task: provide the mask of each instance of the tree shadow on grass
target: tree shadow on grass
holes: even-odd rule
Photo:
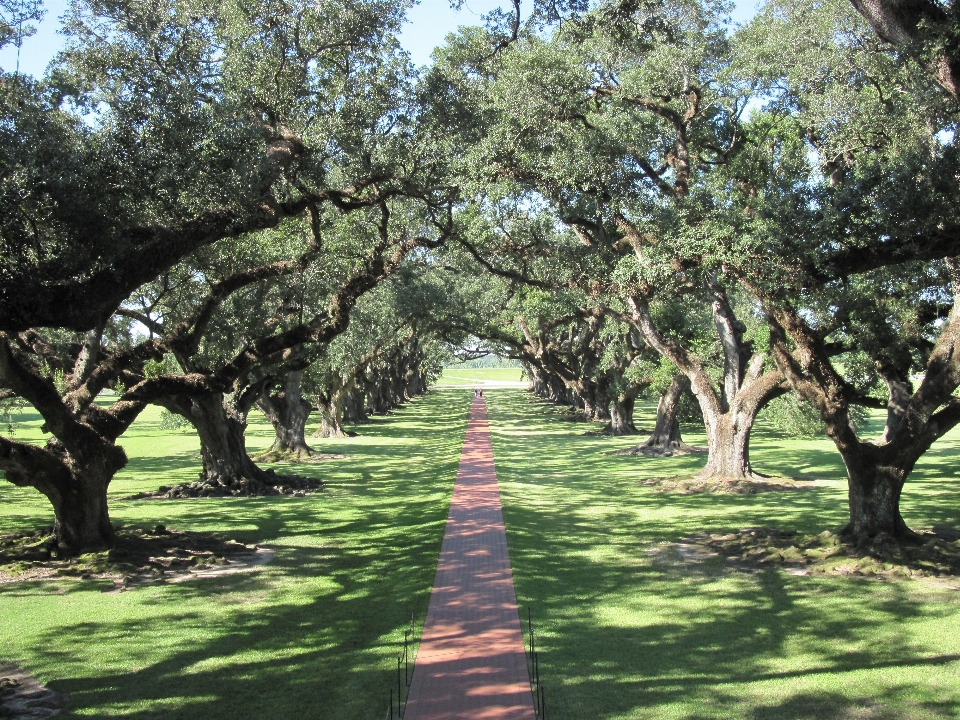
[[[796,695],[782,701],[768,703],[754,709],[750,720],[903,720],[922,720],[926,718],[954,718],[958,716],[957,709],[953,703],[942,701],[912,701],[908,699],[912,693],[912,687],[907,685],[891,688],[882,694],[866,696],[852,700],[839,693],[809,693]]]
[[[106,714],[122,708],[127,718],[247,718],[280,717],[365,718],[376,712],[392,684],[393,653],[400,648],[403,627],[412,612],[423,618],[442,536],[442,514],[435,506],[430,521],[421,523],[415,532],[401,532],[395,521],[388,532],[372,532],[352,543],[335,542],[362,529],[351,522],[318,535],[334,542],[320,547],[278,547],[275,562],[253,573],[136,589],[115,598],[136,600],[144,611],[139,619],[112,620],[107,617],[59,626],[38,638],[36,664],[75,668],[74,674],[61,675],[52,685],[73,697],[73,706]],[[91,672],[85,667],[102,665],[101,654],[123,656],[140,668],[130,673]],[[261,533],[288,532],[282,519],[266,512]],[[218,609],[213,614],[202,607],[212,603]]]
[[[960,660],[941,643],[913,635],[904,625],[956,612],[956,606],[938,607],[900,585],[790,577],[774,569],[751,575],[732,573],[722,567],[708,564],[693,571],[681,565],[664,567],[641,556],[641,546],[617,542],[615,552],[603,547],[605,538],[588,534],[539,507],[534,511],[512,509],[507,513],[511,549],[521,602],[532,604],[540,629],[541,672],[553,688],[551,703],[556,718],[622,717],[639,708],[665,708],[700,702],[716,707],[728,701],[723,694],[729,686],[794,681],[799,692],[809,677],[876,670],[880,684],[892,682],[905,668],[942,666]],[[844,700],[849,703],[864,695],[856,690]],[[544,527],[564,530],[544,537]],[[739,717],[742,709],[720,717]],[[754,700],[762,699],[762,690],[755,689]],[[636,717],[658,717],[656,711]]]
[[[404,624],[412,606],[422,613],[426,597],[422,582],[409,583],[396,572],[391,582],[359,594],[351,585],[299,605],[231,604],[219,593],[203,595],[226,608],[212,631],[205,614],[184,612],[166,615],[159,633],[154,619],[81,623],[65,626],[46,639],[55,649],[46,656],[40,650],[41,662],[78,667],[98,660],[88,654],[90,647],[114,650],[123,644],[125,656],[136,658],[136,645],[164,641],[171,632],[182,637],[175,648],[167,650],[160,661],[146,661],[133,672],[82,672],[58,679],[52,686],[71,694],[74,708],[100,709],[103,714],[120,709],[130,718],[262,718],[266,717],[361,718],[375,714],[392,682],[390,654],[399,646],[396,629]],[[256,581],[232,579],[222,585],[228,597],[248,597],[262,591]],[[185,584],[167,589],[169,596],[164,605],[187,599],[198,590]],[[74,643],[63,643],[64,636],[77,639]],[[355,572],[344,572],[341,577],[353,577]]]
[[[752,574],[733,572],[717,561],[663,563],[648,553],[654,543],[676,543],[689,533],[767,524],[807,531],[838,525],[845,518],[845,494],[835,486],[803,493],[770,493],[763,496],[658,496],[640,488],[621,462],[588,450],[567,428],[546,418],[523,426],[523,398],[500,397],[490,415],[497,431],[494,445],[510,550],[520,603],[532,606],[551,718],[740,718],[754,720],[842,717],[862,718],[954,717],[945,710],[959,701],[954,682],[960,655],[943,631],[929,632],[933,623],[958,623],[955,595],[907,583],[881,583],[864,580],[792,577],[774,569]],[[937,677],[952,690],[945,700],[932,691],[901,692],[906,674]],[[885,705],[862,715],[863,704],[877,694],[886,696]],[[510,432],[501,418],[537,435]]]
[[[21,645],[24,663],[60,691],[72,693],[72,706],[87,715],[141,718],[303,718],[358,719],[379,715],[395,682],[395,664],[412,611],[422,621],[429,597],[459,455],[468,404],[466,390],[460,398],[447,393],[441,402],[416,402],[371,429],[371,444],[357,443],[331,475],[330,491],[301,498],[239,498],[175,502],[133,501],[110,506],[119,521],[149,525],[163,518],[171,527],[216,533],[250,543],[264,543],[276,549],[275,561],[253,572],[173,584],[144,586],[119,594],[101,594],[105,582],[59,582],[0,587],[0,603],[17,592],[16,605],[28,628],[34,612],[62,587],[70,587],[73,606],[47,625]]]

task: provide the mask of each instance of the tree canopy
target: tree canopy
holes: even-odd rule
[[[960,157],[956,145],[959,57],[953,5],[825,0],[769,0],[747,26],[732,25],[726,4],[709,0],[620,0],[512,3],[450,36],[427,70],[415,71],[396,41],[408,5],[371,0],[271,0],[243,2],[75,0],[65,18],[66,47],[42,79],[4,71],[0,77],[0,400],[28,401],[41,413],[52,438],[41,448],[0,435],[0,467],[9,481],[44,492],[54,507],[61,544],[74,549],[111,543],[106,487],[127,459],[117,440],[148,404],[157,404],[197,428],[205,467],[195,493],[266,493],[286,486],[248,458],[243,440],[247,413],[259,406],[278,432],[272,454],[309,455],[304,425],[314,404],[323,418],[315,437],[342,435],[344,419],[384,411],[421,391],[455,348],[480,345],[521,363],[536,391],[607,424],[605,432],[633,435],[636,398],[661,396],[657,426],[636,454],[694,451],[679,438],[678,412],[694,398],[709,438],[704,476],[751,480],[750,433],[758,414],[782,397],[778,412],[815,414],[843,457],[850,479],[850,534],[908,536],[898,502],[914,462],[960,420],[960,355],[955,352],[960,314]],[[3,5],[0,43],[18,43],[43,10],[33,2]],[[885,409],[888,421],[880,438],[861,438],[863,408]]]

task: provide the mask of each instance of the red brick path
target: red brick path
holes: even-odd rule
[[[533,720],[535,716],[503,519],[484,398],[474,398],[424,630],[411,685],[404,720]]]

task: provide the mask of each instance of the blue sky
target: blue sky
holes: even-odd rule
[[[431,51],[443,42],[446,35],[462,25],[472,25],[480,22],[480,16],[501,4],[501,0],[469,0],[460,11],[451,10],[448,0],[421,0],[409,13],[407,23],[401,37],[401,42],[417,65],[429,64]],[[67,6],[67,0],[46,0],[47,15],[38,28],[37,34],[24,40],[20,58],[21,72],[37,76],[42,75],[47,65],[62,44],[62,38],[57,32],[60,24],[58,20]],[[744,22],[754,14],[755,0],[739,0],[732,15],[735,21]],[[10,71],[15,67],[16,49],[8,46],[0,51],[0,67]]]

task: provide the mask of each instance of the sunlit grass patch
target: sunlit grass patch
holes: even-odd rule
[[[117,501],[109,504],[113,522],[145,529],[161,524],[173,529],[210,533],[276,550],[274,561],[255,572],[172,584],[147,585],[122,593],[107,593],[112,581],[71,579],[0,585],[0,658],[18,663],[57,690],[72,694],[69,717],[206,718],[368,718],[380,715],[394,680],[396,656],[412,611],[423,617],[433,579],[466,422],[470,391],[446,391],[421,398],[385,418],[354,428],[361,434],[344,440],[309,440],[318,451],[347,456],[321,464],[296,464],[296,472],[324,479],[325,491],[302,498],[279,497]],[[111,497],[120,497],[195,478],[200,468],[197,438],[182,433],[158,430],[159,412],[148,411],[120,440],[131,461],[110,486]],[[52,524],[50,505],[37,492],[0,483],[0,534],[28,530]],[[262,416],[252,415],[248,443],[251,453],[269,446],[273,432]],[[42,441],[38,420],[17,427],[18,436]]]
[[[812,481],[812,490],[741,495],[675,494],[643,486],[649,478],[696,474],[706,457],[655,458],[610,456],[606,452],[637,443],[637,438],[585,437],[581,426],[558,420],[548,406],[519,391],[500,390],[487,393],[496,462],[519,603],[533,608],[549,717],[559,720],[644,718],[782,720],[853,718],[874,720],[956,718],[960,712],[960,599],[957,592],[911,580],[879,581],[854,577],[793,576],[779,568],[736,570],[719,558],[666,557],[651,550],[674,547],[695,533],[726,533],[750,527],[772,526],[808,534],[839,528],[847,519],[846,486],[843,464],[829,439],[784,439],[761,425],[755,432],[750,459],[759,472]],[[922,459],[904,492],[902,510],[911,527],[957,526],[960,516],[960,489],[948,479],[957,473],[957,433],[952,433]],[[637,424],[652,427],[653,405],[640,406]],[[684,428],[685,441],[705,445],[701,430]]]

